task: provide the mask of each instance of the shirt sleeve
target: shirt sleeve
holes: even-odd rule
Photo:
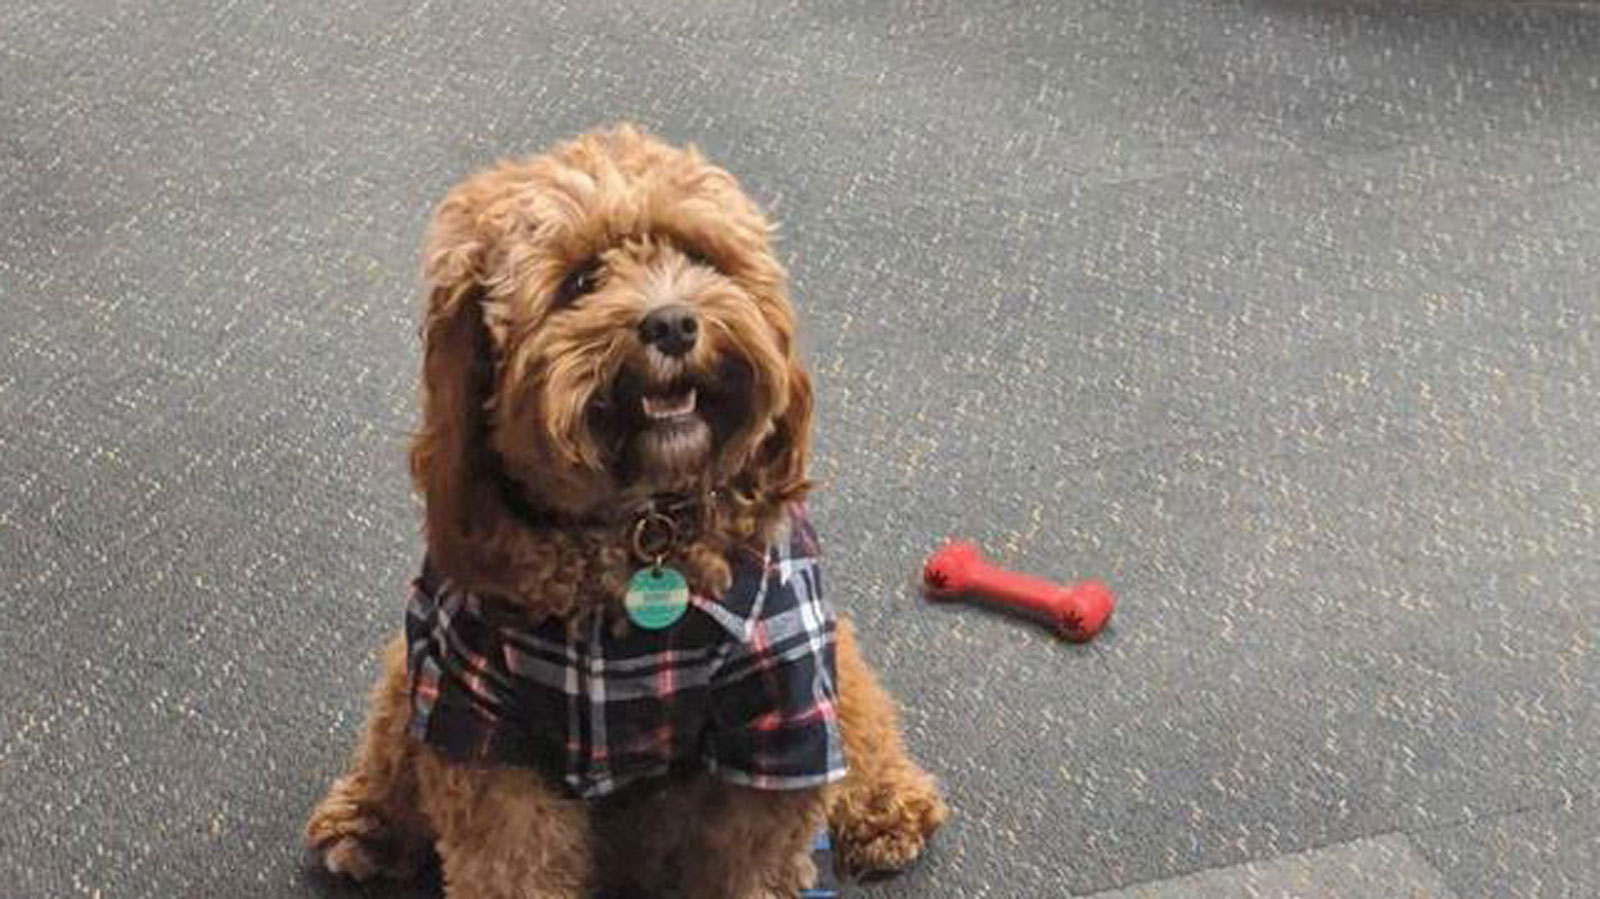
[[[723,780],[757,789],[792,790],[818,786],[843,778],[845,767],[838,725],[835,655],[835,618],[822,596],[819,561],[813,553],[801,555],[775,551],[769,563],[761,614],[744,641],[735,642],[712,674],[711,725],[707,743],[707,767]],[[809,546],[814,550],[814,535],[808,533]]]
[[[514,704],[516,694],[495,627],[481,615],[474,599],[426,571],[414,584],[406,621],[412,736],[456,761],[522,764],[530,755],[524,730],[519,726]]]

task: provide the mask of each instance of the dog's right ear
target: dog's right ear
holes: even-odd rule
[[[425,274],[430,286],[423,326],[422,423],[412,442],[410,461],[412,480],[425,503],[425,525],[429,557],[442,573],[461,582],[494,577],[493,535],[499,531],[506,513],[498,492],[497,469],[489,445],[488,403],[492,394],[495,370],[493,348],[484,315],[482,279],[483,246],[475,231],[470,200],[457,192],[447,199],[435,215],[427,243]]]

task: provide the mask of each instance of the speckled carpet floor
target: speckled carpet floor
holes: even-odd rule
[[[5,897],[322,897],[355,895],[310,873],[297,843],[301,819],[352,743],[379,641],[396,628],[419,544],[401,451],[414,416],[418,243],[429,206],[469,169],[621,117],[696,144],[737,172],[781,221],[821,396],[815,515],[828,543],[834,596],[864,624],[867,647],[904,703],[914,750],[944,779],[957,815],[919,868],[860,897],[1297,897],[1469,899],[1600,896],[1600,144],[1600,3],[1098,0],[920,3],[171,3],[10,1],[0,6],[0,889]],[[976,610],[925,606],[913,586],[920,559],[946,533],[978,537],[1006,562],[1055,577],[1102,576],[1124,597],[1112,631],[1081,648]]]

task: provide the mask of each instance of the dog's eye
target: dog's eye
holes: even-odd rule
[[[714,261],[705,253],[696,247],[690,246],[682,246],[681,251],[686,258],[692,263],[698,266],[702,266],[714,269],[718,268]]]
[[[598,288],[602,274],[602,266],[598,259],[592,258],[582,263],[569,272],[557,289],[555,300],[557,306],[567,306]]]

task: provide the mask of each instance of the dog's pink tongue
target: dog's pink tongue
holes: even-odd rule
[[[644,413],[649,417],[655,419],[670,418],[688,414],[694,411],[696,406],[696,391],[691,389],[680,394],[669,396],[644,396],[642,400]]]

